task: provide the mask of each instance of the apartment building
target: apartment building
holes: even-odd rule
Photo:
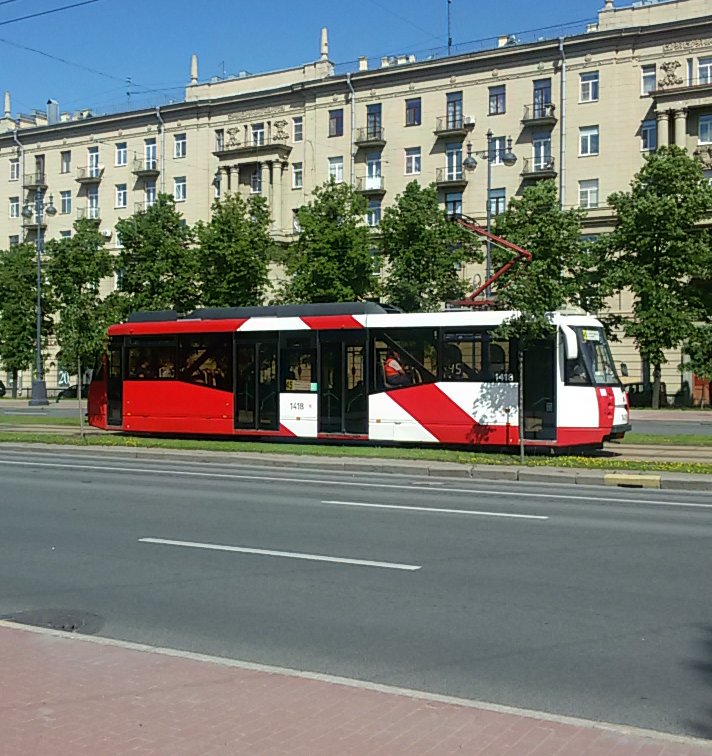
[[[46,238],[68,236],[77,217],[96,218],[111,250],[119,246],[115,222],[153,203],[159,191],[173,194],[188,224],[209,218],[212,201],[226,192],[265,195],[271,208],[273,234],[279,242],[288,242],[295,233],[295,212],[328,177],[352,183],[369,200],[368,223],[377,227],[382,212],[411,180],[437,185],[444,208],[485,220],[487,203],[495,214],[529,184],[548,177],[557,180],[563,205],[586,208],[585,234],[592,236],[610,231],[613,219],[605,197],[627,187],[648,152],[663,144],[676,143],[698,157],[712,180],[712,19],[708,0],[664,0],[617,7],[612,0],[604,0],[596,22],[569,36],[521,40],[507,34],[482,49],[423,60],[409,53],[372,60],[362,57],[350,72],[330,61],[326,30],[322,30],[319,59],[287,70],[200,82],[194,55],[183,101],[155,108],[101,115],[90,111],[65,115],[51,99],[45,112],[13,117],[8,93],[0,126],[0,210],[0,247],[36,238],[36,217],[24,218],[22,208],[40,193],[58,209],[56,215],[42,218]],[[614,345],[617,360],[626,362],[632,376],[640,375],[642,365],[631,343]],[[673,355],[664,378],[673,389],[680,387],[679,355]],[[508,167],[502,158],[509,137],[518,162]],[[54,386],[58,367],[49,361],[47,383]],[[613,305],[623,312],[630,306],[622,294]],[[488,197],[486,156],[491,156],[491,183]],[[462,276],[481,276],[481,270],[466,270]]]

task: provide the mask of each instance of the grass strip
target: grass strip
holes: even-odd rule
[[[76,435],[32,433],[10,433],[0,431],[0,443],[39,443],[91,447],[115,447],[213,451],[220,452],[249,452],[326,457],[341,457],[404,460],[439,461],[471,465],[518,465],[518,457],[514,454],[479,453],[444,449],[435,449],[325,445],[214,440],[150,438],[116,435],[90,435],[83,440]],[[693,474],[712,474],[712,463],[698,463],[620,460],[600,457],[562,456],[537,456],[528,457],[525,464],[530,467],[551,467],[605,470],[624,470],[648,472],[673,472]]]
[[[14,426],[37,425],[68,426],[79,426],[79,422],[78,415],[74,416],[60,416],[44,414],[10,414],[2,413],[0,416],[0,425],[16,425]]]
[[[621,442],[622,444],[651,445],[698,446],[708,446],[712,447],[712,435],[656,435],[636,433],[627,433]]]

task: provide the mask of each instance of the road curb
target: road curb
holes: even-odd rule
[[[300,469],[304,471],[329,469],[334,472],[388,474],[404,476],[479,480],[591,486],[610,486],[712,492],[712,475],[677,473],[650,473],[631,471],[619,472],[603,469],[592,469],[545,467],[520,467],[516,465],[475,465],[452,462],[429,462],[425,460],[397,460],[364,458],[293,455],[276,452],[222,452],[193,450],[98,446],[82,447],[71,445],[27,443],[2,443],[0,448],[12,451],[37,451],[63,453],[70,452],[120,458],[197,462],[203,464],[247,464],[268,468]]]

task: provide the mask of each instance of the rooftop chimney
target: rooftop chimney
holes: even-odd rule
[[[60,119],[59,109],[59,105],[57,101],[50,98],[47,102],[47,121],[49,125],[59,123]]]
[[[368,58],[365,56],[360,56],[358,60],[359,66],[359,71],[367,71],[368,69]]]
[[[191,85],[196,85],[198,82],[198,59],[197,54],[193,54],[191,58],[191,64],[190,81]]]
[[[603,10],[606,11],[614,10],[614,4],[613,0],[605,0]]]
[[[4,118],[11,118],[11,105],[10,92],[6,90],[4,93]]]
[[[328,60],[329,56],[328,43],[328,31],[326,27],[321,28],[321,43],[320,47],[322,60]]]

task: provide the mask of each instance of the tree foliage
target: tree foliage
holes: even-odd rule
[[[627,287],[633,295],[632,316],[624,322],[625,333],[634,340],[643,358],[654,366],[654,407],[658,402],[661,366],[665,361],[665,350],[675,349],[689,337],[694,322],[705,315],[701,310],[701,299],[690,284],[693,279],[709,279],[712,266],[712,248],[709,232],[698,224],[712,209],[712,189],[704,177],[700,164],[678,146],[661,148],[645,159],[645,164],[632,181],[630,191],[614,193],[607,200],[617,213],[617,225],[607,241],[610,262],[621,288]]]
[[[127,310],[153,310],[174,309],[180,312],[188,312],[199,303],[199,290],[200,268],[197,250],[192,245],[192,231],[183,221],[172,196],[161,194],[151,207],[117,223],[116,228],[123,247],[118,256],[117,267],[120,298]]]
[[[79,361],[85,365],[93,365],[103,350],[107,328],[114,316],[109,305],[100,295],[100,282],[113,274],[113,261],[98,230],[98,223],[93,220],[83,219],[75,223],[75,233],[71,238],[49,241],[48,246],[48,278],[59,318],[56,327],[57,340],[60,348],[59,357],[63,366],[74,373]]]
[[[389,302],[407,311],[430,311],[440,309],[443,302],[461,298],[465,292],[465,285],[458,275],[457,265],[481,258],[470,234],[456,224],[449,221],[439,204],[435,186],[421,188],[417,181],[411,181],[391,207],[386,208],[380,227],[381,235],[380,246],[389,267],[384,292]]]
[[[312,200],[298,210],[298,218],[300,229],[297,240],[287,257],[286,268],[288,279],[280,294],[282,301],[295,303],[363,300],[374,293],[376,286],[373,274],[374,267],[371,252],[372,245],[370,229],[363,223],[367,207],[365,199],[344,183],[332,181],[314,189]]]
[[[691,370],[694,374],[703,379],[712,380],[712,325],[708,324],[698,324],[692,328],[686,345],[685,350],[689,358],[689,362],[684,363],[681,367],[685,370]]]
[[[18,373],[33,366],[36,353],[36,321],[37,275],[36,248],[30,244],[20,244],[0,253],[0,362],[4,368],[13,373],[13,394],[15,393]],[[51,302],[43,268],[41,281],[42,331],[43,348],[52,331]]]
[[[199,246],[198,254],[202,278],[202,303],[206,306],[222,307],[258,305],[262,303],[268,286],[268,265],[273,256],[274,244],[269,233],[270,216],[266,200],[260,196],[252,196],[246,201],[238,195],[229,195],[213,204],[211,221],[207,224],[199,223],[195,228]]]

